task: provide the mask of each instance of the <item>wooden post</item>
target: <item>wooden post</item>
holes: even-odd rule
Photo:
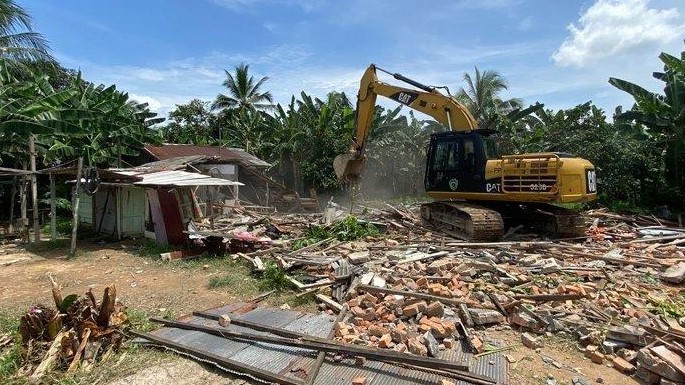
[[[15,231],[14,226],[14,216],[15,198],[17,190],[17,178],[18,177],[14,176],[12,182],[10,202],[10,206],[9,229],[9,233],[13,235]]]
[[[29,138],[30,163],[31,173],[30,180],[31,178],[32,211],[33,226],[34,232],[34,239],[36,243],[40,242],[41,238],[41,232],[39,219],[38,202],[37,182],[36,169],[36,162],[35,139],[35,135],[30,135]]]
[[[22,234],[22,240],[25,242],[30,242],[28,231],[27,204],[27,176],[23,175],[21,178],[20,195],[20,199],[21,221],[20,230]],[[27,165],[24,161],[22,165],[23,170],[27,170]]]
[[[51,171],[49,175],[50,179],[50,200],[51,198],[50,207],[51,233],[51,238],[53,242],[57,239],[56,220],[56,198],[55,175]]]
[[[78,162],[76,180],[76,187],[74,196],[73,211],[73,224],[72,229],[71,240],[70,257],[73,257],[75,255],[76,247],[76,242],[79,216],[78,215],[80,196],[81,180],[83,164],[83,157],[79,157]]]
[[[122,228],[121,230],[122,222],[122,206],[121,197],[123,189],[122,187],[116,187],[115,192],[115,205],[116,207],[115,222],[117,237],[118,241],[122,239]]]

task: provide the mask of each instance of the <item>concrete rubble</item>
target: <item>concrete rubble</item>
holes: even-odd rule
[[[292,251],[287,239],[301,237],[305,229],[320,219],[315,214],[274,216],[267,221],[257,214],[244,213],[240,223],[253,224],[240,230],[251,231],[259,245],[239,255],[248,260],[270,260],[292,274],[290,279],[299,291],[316,295],[322,310],[337,312],[344,304],[349,307],[350,317],[335,325],[335,339],[345,343],[392,350],[422,356],[433,356],[457,343],[464,343],[478,354],[492,349],[487,330],[506,326],[521,332],[521,343],[532,349],[542,348],[545,332],[576,340],[578,349],[592,362],[612,366],[618,371],[651,384],[685,382],[685,329],[677,321],[685,315],[685,298],[683,287],[685,276],[685,230],[672,223],[645,216],[625,216],[598,210],[585,212],[588,229],[585,237],[567,240],[547,240],[537,235],[513,234],[507,242],[476,243],[463,241],[443,235],[438,229],[422,227],[416,208],[400,208],[387,205],[389,209],[365,208],[363,220],[381,225],[383,233],[359,240],[345,241],[333,238]],[[275,238],[270,241],[262,240],[267,231]],[[659,229],[669,230],[669,236],[659,236]]]

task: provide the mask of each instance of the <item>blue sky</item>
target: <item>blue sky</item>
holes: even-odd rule
[[[370,62],[430,85],[447,85],[454,92],[464,85],[462,75],[475,67],[499,71],[510,83],[506,96],[523,98],[526,103],[543,102],[550,108],[568,108],[590,100],[610,112],[619,104],[629,107],[632,99],[606,82],[612,76],[635,82],[655,91],[661,86],[650,74],[662,67],[657,57],[662,50],[678,56],[685,48],[685,0],[450,0],[435,1],[383,0],[124,0],[112,1],[70,0],[17,0],[33,16],[35,29],[47,37],[56,57],[65,67],[81,69],[85,78],[97,83],[113,84],[140,101],[149,102],[152,108],[164,115],[176,105],[194,99],[213,100],[222,89],[225,71],[244,61],[256,77],[269,76],[265,86],[281,104],[303,91],[319,97],[331,91],[344,91],[352,98],[356,95],[359,79]]]

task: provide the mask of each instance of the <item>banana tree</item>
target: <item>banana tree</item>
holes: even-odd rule
[[[617,88],[630,94],[636,102],[631,109],[616,116],[618,121],[633,121],[646,127],[649,132],[665,150],[666,172],[667,179],[680,191],[680,197],[685,196],[685,51],[683,51],[679,58],[666,53],[661,53],[659,57],[664,64],[664,72],[653,72],[653,77],[665,83],[664,94],[659,94],[651,92],[642,87],[627,81],[611,77],[608,82]]]

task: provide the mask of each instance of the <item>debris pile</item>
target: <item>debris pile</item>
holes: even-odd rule
[[[22,339],[21,352],[24,367],[19,371],[19,375],[27,375],[35,381],[54,369],[73,372],[80,368],[87,371],[96,361],[104,361],[121,346],[124,336],[120,330],[128,320],[124,306],[116,299],[116,289],[114,285],[105,288],[102,300],[98,303],[91,289],[82,297],[73,294],[62,298],[61,290],[53,280],[53,297],[56,305],[55,309],[42,305],[34,305],[20,320],[19,331]]]
[[[545,240],[536,235],[508,232],[508,242],[470,243],[446,237],[421,225],[417,212],[387,205],[389,209],[364,208],[365,222],[380,223],[381,234],[372,233],[346,238],[333,231],[314,238],[311,228],[318,219],[315,215],[291,215],[269,218],[275,227],[294,238],[295,250],[284,243],[241,254],[256,266],[270,258],[284,270],[293,272],[289,278],[301,295],[313,293],[323,306],[339,312],[345,303],[350,309],[348,319],[335,323],[335,338],[344,343],[411,353],[420,356],[437,356],[439,351],[463,342],[475,353],[486,354],[489,328],[520,330],[522,344],[532,349],[539,349],[543,343],[542,335],[551,333],[576,340],[579,348],[593,362],[612,365],[623,373],[636,376],[650,383],[658,376],[666,381],[680,381],[685,340],[685,298],[682,288],[685,277],[685,231],[676,224],[651,217],[618,215],[602,210],[587,211],[587,236],[566,240]]]

